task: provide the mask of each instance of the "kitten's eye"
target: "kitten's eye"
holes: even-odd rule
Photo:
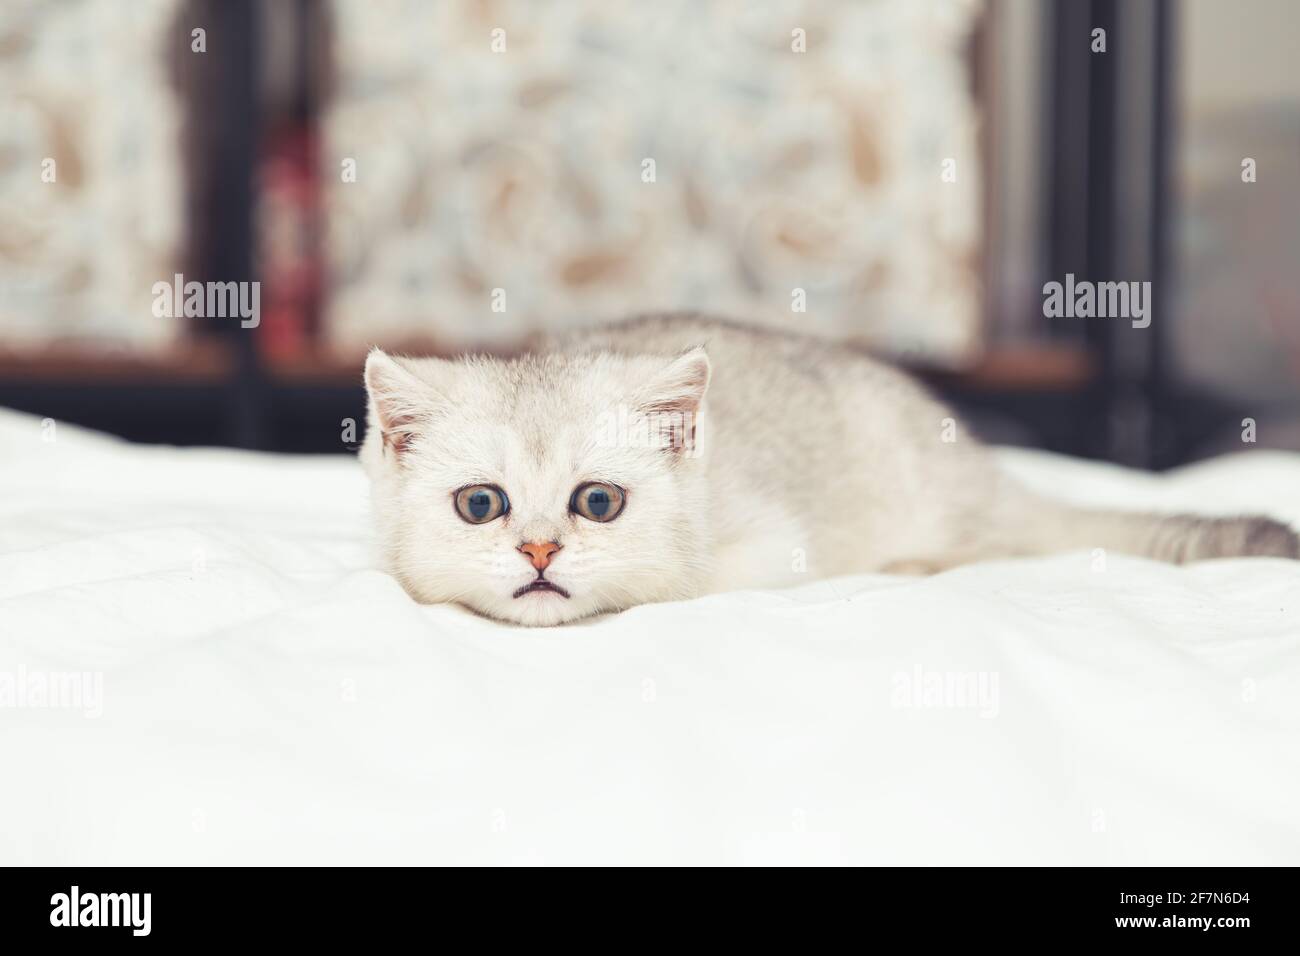
[[[613,520],[622,510],[625,499],[624,492],[615,485],[604,483],[587,483],[579,486],[574,492],[570,504],[570,510],[590,520],[598,522],[607,522]]]
[[[460,517],[471,524],[484,524],[508,512],[509,502],[503,490],[493,485],[472,485],[459,490],[455,495],[455,508]]]

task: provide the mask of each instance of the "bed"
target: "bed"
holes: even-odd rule
[[[1097,551],[981,564],[926,578],[861,576],[649,606],[557,629],[509,628],[451,606],[418,606],[372,561],[365,484],[355,460],[138,446],[13,412],[0,412],[0,826],[0,862],[11,865],[452,863],[1287,864],[1300,863],[1300,562],[1232,559],[1179,568]],[[1159,477],[1027,451],[1001,451],[1002,462],[1026,481],[1085,503],[1225,512],[1248,509],[1300,524],[1300,455],[1248,450]]]

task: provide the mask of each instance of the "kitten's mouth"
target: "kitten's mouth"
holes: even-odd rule
[[[518,598],[526,594],[534,592],[553,592],[567,599],[571,596],[565,589],[543,578],[538,578],[521,588],[515,591],[513,597]]]

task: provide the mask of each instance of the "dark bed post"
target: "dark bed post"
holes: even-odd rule
[[[1113,382],[1110,457],[1125,464],[1160,469],[1176,463],[1182,454],[1166,386],[1166,353],[1171,340],[1169,324],[1176,320],[1176,289],[1169,264],[1168,245],[1173,229],[1172,133],[1174,128],[1172,3],[1164,0],[1115,4],[1116,40],[1110,70],[1115,74],[1112,130],[1114,141],[1109,157],[1115,187],[1106,204],[1113,217],[1104,240],[1109,256],[1104,260],[1108,280],[1150,282],[1148,326],[1135,329],[1129,321],[1102,320],[1111,331],[1108,362]]]
[[[1151,467],[1166,468],[1179,463],[1184,450],[1163,436],[1172,420],[1167,387],[1169,335],[1168,323],[1175,320],[1175,310],[1169,307],[1177,279],[1171,248],[1176,222],[1175,187],[1175,153],[1177,129],[1175,90],[1177,58],[1175,5],[1169,0],[1155,0],[1154,23],[1154,54],[1152,58],[1153,110],[1153,138],[1150,188],[1152,211],[1149,239],[1152,283],[1156,294],[1153,304],[1146,375],[1149,405],[1152,409],[1148,439],[1152,454]]]
[[[1173,16],[1170,0],[1094,0],[1046,6],[1045,51],[1050,89],[1045,101],[1048,279],[1062,281],[1067,273],[1095,282],[1151,281],[1150,327],[1135,330],[1125,318],[1043,319],[1051,335],[1084,342],[1096,364],[1097,376],[1084,401],[1074,452],[1143,467],[1168,467],[1176,453],[1162,412],[1167,409],[1164,355],[1169,343],[1167,324],[1174,319],[1168,257],[1171,210]],[[1091,32],[1098,28],[1106,30],[1106,52],[1091,51]]]
[[[1046,272],[1041,281],[1063,281],[1067,272],[1081,278],[1089,274],[1094,203],[1092,178],[1097,161],[1097,143],[1092,133],[1094,112],[1089,36],[1094,19],[1091,2],[1048,4],[1043,7],[1043,74],[1049,85],[1042,102],[1043,160],[1046,169],[1042,207],[1045,212]],[[1080,405],[1070,445],[1063,450],[1078,455],[1095,457],[1107,455],[1110,396],[1109,352],[1075,319],[1040,317],[1048,337],[1086,343],[1097,366],[1097,375]]]
[[[213,191],[219,200],[212,213],[213,240],[209,276],[220,281],[252,282],[256,279],[254,263],[254,233],[255,173],[260,127],[258,88],[257,13],[254,0],[225,0],[210,7],[217,30],[207,54],[218,58],[213,71],[216,80],[209,122],[215,125],[215,155],[210,159]],[[227,403],[230,440],[237,447],[260,448],[265,446],[263,391],[254,328],[242,328],[238,321],[224,324],[220,333],[232,344],[235,370],[230,383]]]
[[[1119,59],[1126,38],[1119,32],[1116,0],[1093,0],[1086,31],[1073,41],[1087,48],[1087,156],[1085,181],[1087,211],[1083,277],[1094,283],[1119,279],[1124,269],[1117,240],[1116,169],[1120,155],[1116,110],[1119,102]],[[1091,403],[1094,407],[1093,452],[1112,459],[1125,457],[1117,443],[1116,416],[1122,413],[1124,383],[1117,367],[1117,340],[1113,319],[1084,320],[1083,334],[1090,351],[1099,358],[1099,373]],[[1093,53],[1091,31],[1098,28],[1106,30],[1107,52]]]

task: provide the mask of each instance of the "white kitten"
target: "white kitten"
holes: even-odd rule
[[[522,358],[396,359],[376,350],[368,358],[369,424],[361,458],[372,480],[372,500],[386,566],[419,602],[457,602],[495,619],[545,626],[631,606],[727,589],[780,586],[823,576],[869,571],[928,571],[983,558],[1099,546],[1174,561],[1242,554],[1297,556],[1297,537],[1281,524],[1260,518],[1218,519],[1081,511],[1039,499],[1013,485],[947,411],[902,374],[854,352],[802,338],[686,315],[667,314],[579,333]]]

